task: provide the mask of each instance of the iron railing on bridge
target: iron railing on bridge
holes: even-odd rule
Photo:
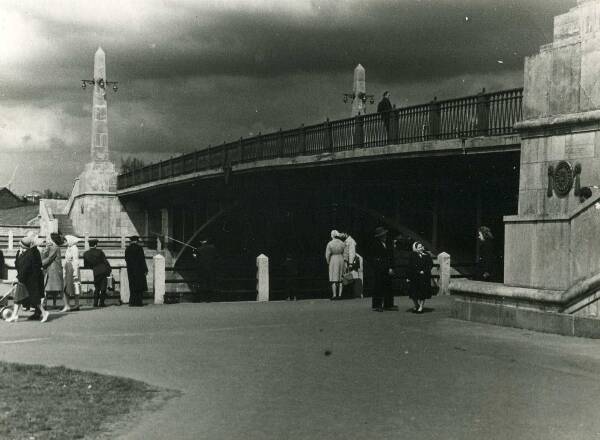
[[[441,139],[450,139],[501,135],[515,133],[513,125],[521,119],[523,88],[518,88],[491,93],[481,93],[476,95],[443,101],[434,100],[427,104],[394,109],[386,113],[374,113],[308,126],[256,136],[189,153],[119,175],[117,187],[123,189],[153,181],[211,169],[225,168],[238,164],[270,159],[344,151],[354,149]]]

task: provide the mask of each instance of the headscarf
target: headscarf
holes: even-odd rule
[[[65,236],[66,242],[68,247],[70,247],[77,244],[81,239],[78,237],[71,235],[67,235]]]
[[[412,246],[412,251],[422,255],[424,254],[424,250],[423,252],[419,252],[417,248],[418,245],[423,244],[419,241],[415,241]]]
[[[330,234],[331,235],[331,239],[333,239],[339,236],[339,232],[336,230],[332,230]]]

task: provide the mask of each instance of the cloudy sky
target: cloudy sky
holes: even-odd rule
[[[109,144],[113,160],[118,165],[122,157],[135,156],[148,162],[244,136],[349,116],[351,104],[343,104],[342,93],[352,91],[353,68],[360,62],[366,69],[367,93],[392,92],[392,102],[399,106],[428,102],[434,96],[443,99],[473,94],[485,87],[489,91],[523,86],[523,57],[536,53],[541,45],[552,41],[552,18],[575,6],[576,0],[123,0],[92,2],[75,0],[0,0],[0,186],[5,185],[18,165],[13,188],[18,194],[48,188],[69,193],[72,183],[90,157],[91,91],[80,89],[80,80],[92,77],[94,53],[99,45],[106,51],[108,80],[120,81],[119,93],[109,93]]]

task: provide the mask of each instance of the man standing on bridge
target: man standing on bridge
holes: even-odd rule
[[[386,132],[386,141],[390,140],[389,139],[390,118],[391,114],[390,113],[393,108],[391,103],[389,99],[390,93],[389,91],[385,91],[380,102],[378,103],[377,112],[381,114],[381,116]]]

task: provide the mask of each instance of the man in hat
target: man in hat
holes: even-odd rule
[[[388,231],[383,227],[377,227],[374,234],[375,238],[372,249],[371,256],[371,261],[373,277],[372,310],[380,312],[384,310],[399,310],[394,304],[392,288],[391,277],[393,274],[393,249],[390,243],[387,242],[387,237]]]
[[[135,307],[139,307],[143,306],[143,293],[148,290],[146,278],[148,271],[143,248],[139,244],[139,237],[134,235],[129,237],[130,243],[125,251],[125,259],[128,273],[130,293],[129,306]]]
[[[89,242],[90,249],[83,254],[84,263],[84,267],[93,271],[94,283],[94,296],[93,307],[105,307],[105,301],[107,286],[107,278],[111,272],[111,267],[103,251],[97,248],[98,243],[98,239],[90,239]]]

